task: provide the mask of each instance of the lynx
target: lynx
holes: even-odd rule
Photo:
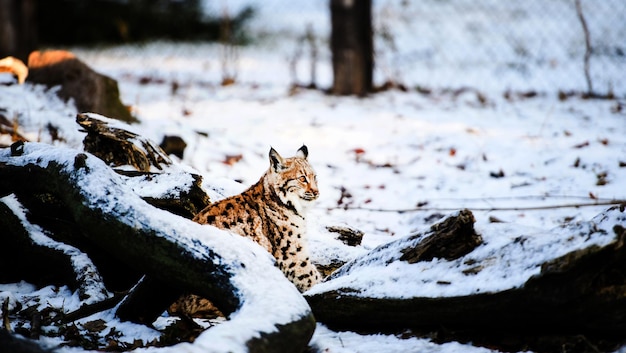
[[[240,194],[230,197],[208,206],[195,216],[194,221],[203,224],[209,224],[250,238],[259,244],[275,257],[278,267],[302,293],[321,280],[321,275],[310,260],[306,240],[306,212],[319,195],[315,173],[308,161],[308,149],[304,144],[297,152],[295,156],[290,158],[283,158],[272,147],[269,152],[270,167],[258,182]]]

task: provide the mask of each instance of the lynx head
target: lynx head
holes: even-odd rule
[[[282,158],[272,147],[269,153],[270,167],[266,177],[270,187],[274,189],[281,202],[289,207],[293,207],[300,214],[310,206],[313,201],[318,198],[319,194],[315,172],[307,160],[308,154],[308,149],[304,144],[296,153],[295,157],[287,158]]]

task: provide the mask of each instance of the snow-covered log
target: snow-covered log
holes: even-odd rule
[[[265,250],[245,238],[207,226],[203,226],[151,206],[134,193],[131,187],[123,183],[121,177],[93,155],[70,149],[35,143],[27,143],[0,150],[0,196],[23,193],[44,191],[53,195],[66,205],[70,216],[89,240],[129,267],[138,270],[167,285],[208,298],[227,314],[228,321],[206,330],[192,344],[205,352],[244,351],[302,351],[306,346],[316,325],[309,307],[297,290],[273,264],[273,259]],[[181,344],[171,348],[163,348],[164,352],[180,349]]]
[[[407,248],[419,248],[420,244],[434,242],[442,235],[437,230],[450,228],[436,226],[421,236],[408,237],[382,246],[348,263],[327,281],[316,286],[305,295],[317,319],[332,328],[346,330],[388,331],[410,328],[431,331],[445,330],[448,337],[479,342],[487,332],[493,336],[503,335],[519,337],[537,335],[589,335],[608,340],[622,340],[626,327],[626,245],[626,212],[614,206],[588,222],[572,224],[545,233],[510,224],[490,224],[482,231],[483,243],[472,251],[457,258],[446,259],[443,255],[429,256],[411,264],[406,258]],[[458,216],[447,219],[442,224],[452,224],[465,218],[462,211]]]
[[[126,171],[116,170],[117,173],[123,175],[126,183],[131,186],[135,192],[144,200],[155,207],[166,210],[172,213],[191,219],[200,211],[210,203],[210,198],[201,186],[203,178],[199,175],[181,171],[168,171],[159,173]]]

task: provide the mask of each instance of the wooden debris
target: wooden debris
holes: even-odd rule
[[[92,153],[112,167],[125,166],[129,165],[142,172],[149,172],[152,166],[161,171],[164,165],[170,165],[171,161],[165,152],[158,146],[149,140],[142,137],[134,133],[120,128],[112,127],[105,121],[99,119],[92,114],[82,114],[77,114],[76,122],[88,133],[83,142],[86,151]]]

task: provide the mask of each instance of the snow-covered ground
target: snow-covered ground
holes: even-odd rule
[[[477,218],[476,231],[484,234],[500,229],[524,229],[526,235],[538,234],[565,224],[592,219],[607,206],[531,210],[522,208],[599,202],[614,199],[626,199],[626,120],[624,92],[618,100],[559,99],[554,91],[544,91],[545,76],[559,81],[565,89],[586,89],[580,77],[556,72],[548,66],[533,65],[531,78],[472,65],[448,67],[429,67],[428,72],[450,71],[446,75],[463,77],[462,85],[472,89],[456,94],[436,91],[430,94],[389,90],[366,98],[328,96],[321,91],[288,90],[293,81],[308,83],[308,62],[302,57],[295,79],[288,68],[296,47],[294,40],[281,42],[268,34],[262,42],[238,50],[235,85],[222,87],[222,48],[216,44],[155,42],[142,45],[94,49],[70,48],[75,54],[93,68],[118,80],[122,100],[131,107],[141,122],[132,129],[159,143],[164,135],[179,135],[188,145],[180,164],[203,175],[206,186],[222,188],[228,193],[236,192],[255,182],[268,167],[267,154],[271,145],[284,156],[290,156],[304,143],[309,147],[309,159],[319,175],[320,198],[310,217],[313,258],[321,264],[338,257],[347,260],[383,244],[428,227],[443,216],[462,208],[470,208]],[[9,119],[17,118],[22,132],[32,140],[80,148],[83,136],[74,120],[75,108],[56,99],[53,92],[33,86],[0,86],[0,107]],[[487,349],[452,343],[437,345],[426,339],[404,339],[390,335],[360,335],[348,332],[332,332],[320,324],[310,345],[323,352],[487,352]],[[322,36],[328,25],[326,2],[311,2],[292,10],[288,5],[278,20],[270,11],[261,11],[254,25],[270,33],[304,31],[306,21]],[[62,298],[76,298],[65,288],[33,288],[27,283],[0,285],[0,293],[27,301],[31,298],[47,298],[47,305],[73,306]],[[382,58],[384,65],[395,67],[400,76],[377,71],[378,82],[399,77],[409,87],[421,86],[429,77],[408,61]],[[322,229],[324,225],[346,224],[365,232],[361,247],[345,248]],[[395,59],[414,53],[417,45],[410,35],[419,28],[410,27],[405,20],[393,21],[399,53]],[[159,333],[133,325],[115,324],[130,339],[152,340]],[[317,84],[325,88],[331,83],[328,51],[323,49],[318,63]],[[532,98],[504,99],[502,91],[508,88],[546,92]],[[49,123],[58,127],[62,141],[53,141],[46,127]],[[306,12],[306,16],[295,19],[298,10]],[[505,225],[493,225],[492,220],[504,221]],[[230,157],[241,155],[235,164]],[[551,53],[564,61],[561,53]]]

